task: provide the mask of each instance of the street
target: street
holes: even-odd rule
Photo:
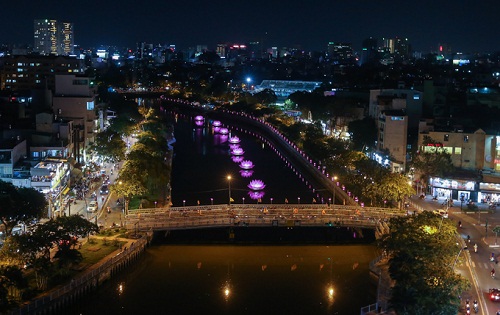
[[[461,303],[460,314],[466,314],[466,300],[470,300],[471,314],[474,314],[473,301],[477,299],[479,306],[479,310],[477,314],[490,314],[495,315],[500,309],[500,302],[496,302],[490,301],[489,294],[489,288],[500,288],[500,265],[497,264],[500,257],[500,243],[492,229],[500,225],[500,215],[494,210],[489,209],[487,204],[478,204],[479,211],[467,211],[466,205],[461,205],[459,201],[455,201],[448,210],[449,220],[455,221],[461,238],[461,244],[457,244],[457,255],[459,255],[464,263],[455,265],[457,272],[470,281],[471,287],[469,291],[463,293],[461,297]],[[432,200],[432,196],[426,196],[425,200],[415,196],[410,199],[413,210],[422,211],[433,211],[439,209],[446,209],[444,197],[437,200]],[[495,279],[491,275],[491,270],[495,270],[496,274]],[[475,252],[474,245],[477,245],[477,252]],[[494,257],[492,262],[491,260],[492,255]],[[460,221],[461,227],[458,226]]]

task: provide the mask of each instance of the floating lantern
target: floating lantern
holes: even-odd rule
[[[266,185],[264,183],[262,180],[253,180],[249,183],[248,187],[253,190],[260,190],[264,189]]]
[[[231,143],[237,144],[235,143],[240,143],[240,139],[236,136],[234,136],[230,138],[229,141]]]
[[[242,177],[247,178],[252,176],[253,175],[253,171],[251,170],[240,170],[240,173]]]
[[[230,152],[234,155],[240,155],[244,154],[244,150],[241,148],[236,148],[234,149]]]
[[[240,148],[239,144],[230,144],[229,146],[231,150],[234,150]]]
[[[221,122],[216,120],[217,121],[213,121],[213,123],[212,123],[214,127],[220,127],[221,126]]]
[[[252,169],[254,166],[253,162],[252,162],[248,160],[245,160],[241,162],[240,167],[240,168],[248,170],[248,169]]]
[[[242,156],[232,156],[232,158],[233,162],[237,163],[241,163],[243,161],[244,157]]]
[[[195,121],[203,121],[204,119],[204,117],[200,115],[199,115],[195,117]]]
[[[229,132],[228,128],[220,128],[220,133],[225,135],[226,134],[230,133]]]
[[[249,195],[251,199],[256,200],[258,200],[264,197],[265,193],[266,192],[260,191],[251,191],[247,194]]]

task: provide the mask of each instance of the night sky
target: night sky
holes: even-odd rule
[[[208,49],[214,49],[217,43],[243,43],[253,40],[264,41],[264,47],[299,46],[307,50],[326,50],[328,41],[350,42],[355,50],[360,50],[362,40],[371,36],[376,38],[395,37],[408,38],[414,50],[426,52],[436,49],[438,43],[448,43],[454,51],[471,52],[490,52],[500,50],[500,0],[329,0],[254,0],[250,1],[204,0],[179,1],[167,0],[87,0],[83,1],[55,0],[3,0],[0,9],[0,43],[20,44],[33,42],[33,19],[49,18],[75,23],[75,43],[85,48],[103,45],[114,45],[122,47],[134,47],[136,42],[143,41],[156,44],[175,44],[180,49],[198,45],[208,45]]]

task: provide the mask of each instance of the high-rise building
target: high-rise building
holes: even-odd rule
[[[65,22],[59,22],[55,20],[47,19],[38,19],[34,21],[34,51],[39,53],[42,55],[69,55],[73,54],[74,39],[73,30],[73,23]]]
[[[377,56],[378,44],[378,42],[376,38],[370,37],[362,41],[362,47],[361,58],[360,63],[363,64],[375,60]]]
[[[58,55],[72,55],[74,52],[74,42],[73,23],[65,22],[59,22],[57,26],[58,26]]]
[[[327,48],[328,55],[328,59],[333,63],[338,64],[349,64],[353,62],[354,56],[353,50],[350,43],[329,42]]]

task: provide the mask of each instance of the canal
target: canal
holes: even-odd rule
[[[190,233],[185,233],[184,240],[174,242],[168,237],[159,237],[136,264],[103,285],[68,310],[67,314],[314,314],[359,314],[360,308],[375,302],[375,287],[370,281],[368,266],[370,261],[377,256],[377,249],[373,244],[348,243],[321,245],[268,245],[254,244],[236,245],[204,242],[191,239]],[[233,131],[226,136],[214,131],[211,121],[204,121],[197,126],[194,116],[178,114],[175,126],[176,141],[172,175],[172,201],[175,206],[217,203],[228,203],[230,198],[236,203],[311,203],[317,195],[312,184],[298,174],[263,141],[247,133]],[[233,160],[235,156],[229,146],[229,138],[236,136],[240,139],[239,146],[244,152],[243,159],[252,162],[252,176],[242,172],[241,163]],[[265,187],[257,190],[252,189],[251,180],[259,180]],[[231,182],[226,178],[231,174]]]

